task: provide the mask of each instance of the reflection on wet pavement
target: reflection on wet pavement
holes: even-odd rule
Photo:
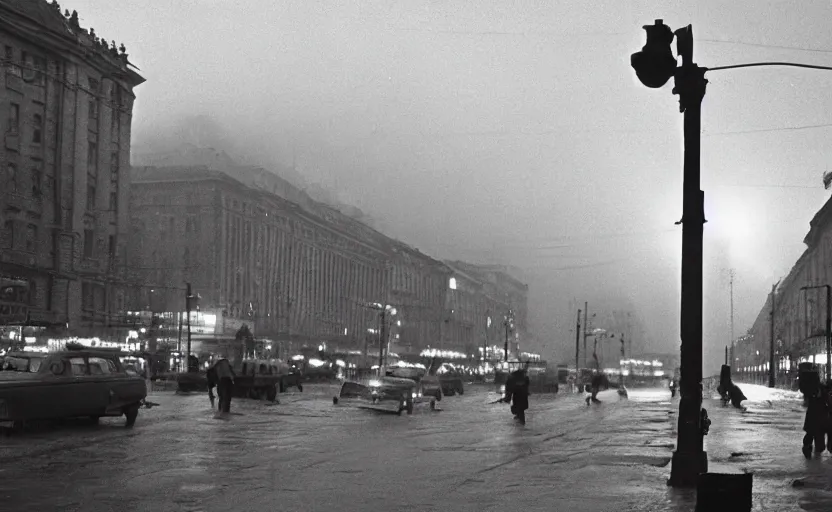
[[[125,429],[119,419],[103,420],[100,426],[78,423],[0,440],[0,497],[8,510],[148,511],[309,510],[365,511],[418,506],[420,510],[484,511],[512,506],[540,510],[610,510],[611,502],[617,510],[692,510],[692,497],[663,487],[675,439],[675,404],[667,400],[667,391],[631,390],[629,400],[620,401],[613,391],[601,393],[602,405],[585,406],[580,395],[534,396],[526,427],[514,424],[506,404],[492,404],[494,393],[473,387],[463,396],[444,398],[441,412],[430,412],[425,405],[411,415],[396,416],[332,404],[329,386],[309,386],[305,393],[283,394],[279,405],[236,399],[231,421],[215,420],[206,396],[157,393],[152,400],[162,405],[141,413],[135,429]],[[779,460],[762,456],[753,428],[799,429],[792,414],[779,414],[778,406],[756,401],[745,411],[715,411],[716,421],[707,442],[731,447],[737,455],[712,453],[714,462],[751,463],[758,472],[772,474],[782,465],[809,472],[806,489],[790,490],[793,505],[810,492],[828,492],[828,486],[812,478],[811,464],[830,466],[826,461]]]

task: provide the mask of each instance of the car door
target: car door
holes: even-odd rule
[[[89,391],[90,407],[94,409],[96,415],[104,415],[107,410],[111,407],[116,400],[117,389],[120,379],[123,375],[113,360],[109,358],[96,356],[91,355],[88,359],[90,374],[89,375],[92,385]]]
[[[106,407],[110,414],[114,414],[120,412],[123,406],[134,403],[142,399],[146,393],[146,383],[134,373],[132,374],[128,373],[126,369],[113,358],[102,358],[99,362],[106,373],[106,385],[107,403]]]
[[[77,374],[85,369],[85,361],[81,358],[54,356],[44,361],[40,372],[43,377],[41,385],[33,389],[33,395],[30,402],[32,417],[47,418],[62,418],[72,416],[77,408],[77,399],[76,394],[82,390],[77,384]],[[73,370],[73,361],[76,365]]]
[[[98,376],[91,375],[88,362],[88,358],[79,354],[78,356],[69,356],[65,357],[66,364],[71,375],[70,380],[71,395],[69,406],[70,411],[67,416],[90,416],[97,415],[99,409],[96,407],[100,404],[101,398],[96,395],[96,390],[101,386],[96,384]]]

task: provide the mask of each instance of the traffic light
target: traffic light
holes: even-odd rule
[[[677,66],[677,61],[671,49],[671,44],[674,38],[674,34],[670,28],[663,24],[662,20],[656,20],[654,25],[647,25],[643,27],[647,33],[647,42],[641,51],[631,55],[631,65],[634,69],[640,81],[649,88],[662,88],[674,74]]]

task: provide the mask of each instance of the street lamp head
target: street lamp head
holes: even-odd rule
[[[634,69],[639,80],[646,86],[650,88],[662,88],[674,74],[677,66],[676,59],[671,49],[671,44],[674,38],[674,34],[669,27],[663,24],[662,20],[656,20],[654,25],[647,25],[643,27],[647,34],[647,42],[641,51],[631,55],[631,65]]]

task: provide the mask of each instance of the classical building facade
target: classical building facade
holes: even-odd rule
[[[391,351],[419,351],[437,337],[448,273],[445,265],[393,240],[330,207],[313,202],[302,206],[277,194],[230,177],[236,173],[202,167],[138,167],[133,169],[131,204],[132,232],[130,253],[135,292],[131,302],[133,311],[154,313],[168,319],[167,331],[181,349],[178,321],[185,307],[186,283],[190,283],[194,294],[199,294],[199,311],[191,313],[191,336],[200,341],[230,339],[245,324],[258,339],[267,339],[282,348],[281,357],[305,347],[323,346],[329,351],[353,350],[377,355],[380,345],[381,304],[396,309],[396,315],[386,317]]]
[[[798,363],[809,361],[824,365],[826,361],[825,341],[826,297],[825,285],[832,285],[832,198],[824,204],[811,221],[809,231],[804,240],[806,248],[786,277],[779,282],[774,292],[769,294],[754,323],[747,333],[733,343],[731,358],[736,371],[743,373],[747,379],[765,380],[770,367],[772,307],[773,303],[775,365],[778,382],[786,382],[792,380]]]
[[[32,1],[0,2],[0,43],[3,53],[3,84],[0,88],[0,128],[4,136],[0,152],[1,173],[0,199],[0,279],[4,293],[0,300],[0,326],[21,327],[26,340],[71,336],[122,337],[123,330],[125,245],[128,221],[128,195],[131,122],[135,88],[145,80],[131,68],[125,50],[98,38],[93,29],[80,28],[77,12],[62,14],[57,2]]]

